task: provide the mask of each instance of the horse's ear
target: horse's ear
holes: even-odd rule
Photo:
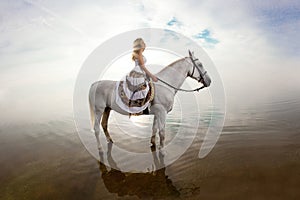
[[[188,50],[190,58],[191,57],[193,56],[193,53],[189,50]]]

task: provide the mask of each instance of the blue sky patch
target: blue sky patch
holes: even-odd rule
[[[210,44],[215,44],[219,43],[219,40],[216,39],[211,37],[211,32],[207,29],[206,29],[201,32],[193,36],[193,38],[198,39],[202,39],[206,42]]]
[[[260,10],[259,16],[261,16],[264,20],[264,22],[266,22],[270,25],[272,26],[276,26],[292,22],[293,21],[295,21],[300,20],[300,8],[292,7],[287,7],[289,8],[282,9],[276,8],[278,9],[264,9]]]
[[[270,43],[282,52],[290,56],[294,56],[299,57],[300,53],[299,31],[300,29],[298,25],[300,21],[300,3],[295,2],[285,3],[276,1],[268,4],[271,4],[268,6],[264,4],[262,5],[258,3],[251,3],[250,6],[251,10],[253,13],[253,17],[255,21],[264,32],[269,43]]]
[[[177,20],[178,19],[174,17],[169,21],[168,20],[167,25],[170,26],[180,26],[183,24],[181,22]]]
[[[173,30],[164,29],[165,33],[163,37],[161,38],[160,42],[164,43],[171,39],[173,40],[177,40],[181,39],[177,36],[176,32],[172,31]]]

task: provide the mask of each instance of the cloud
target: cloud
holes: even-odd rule
[[[242,102],[253,101],[248,98],[250,94],[265,101],[272,97],[280,95],[274,88],[274,84],[283,76],[290,80],[279,85],[280,89],[298,90],[299,82],[297,77],[299,62],[298,55],[300,51],[299,36],[300,26],[298,10],[300,4],[295,1],[276,1],[276,3],[264,1],[199,1],[195,0],[185,1],[116,1],[80,1],[76,0],[71,3],[64,1],[37,1],[33,0],[19,1],[7,1],[0,1],[0,75],[2,96],[1,101],[2,107],[28,107],[27,113],[31,113],[29,109],[34,104],[55,109],[57,104],[44,100],[48,98],[71,99],[72,89],[77,73],[85,59],[98,45],[117,34],[138,28],[151,27],[166,29],[166,37],[173,33],[167,29],[178,32],[192,39],[205,49],[216,65],[224,81],[228,96],[233,101]],[[265,87],[265,91],[258,90]],[[41,103],[38,99],[44,99]],[[12,97],[16,101],[11,101]]]

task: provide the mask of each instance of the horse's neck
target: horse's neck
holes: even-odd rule
[[[187,75],[189,68],[189,62],[186,61],[184,57],[183,59],[173,63],[174,64],[169,65],[156,74],[156,76],[164,81],[177,88],[180,88],[187,77]]]

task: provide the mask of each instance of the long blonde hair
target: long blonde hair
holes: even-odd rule
[[[134,39],[133,46],[132,60],[136,60],[134,59],[138,57],[139,50],[143,48],[145,48],[146,44],[145,46],[145,43],[142,38],[137,38],[135,41]]]

